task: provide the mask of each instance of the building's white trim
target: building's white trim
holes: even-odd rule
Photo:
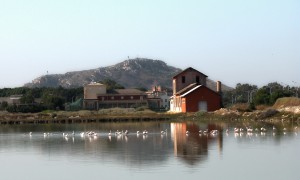
[[[183,97],[187,95],[197,89],[203,85],[199,85],[195,87],[182,95],[179,97]]]

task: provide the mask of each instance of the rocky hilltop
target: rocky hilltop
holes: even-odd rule
[[[134,88],[143,87],[149,89],[154,85],[160,85],[167,88],[172,88],[172,77],[182,70],[168,65],[164,62],[160,60],[147,59],[143,58],[137,58],[135,59],[126,60],[120,63],[110,66],[87,70],[70,72],[63,74],[44,75],[35,79],[30,83],[23,85],[26,87],[56,87],[61,86],[65,88],[72,88],[79,87],[83,86],[92,82],[97,82],[101,81],[105,79],[109,79],[113,80],[127,88]],[[214,90],[216,89],[216,85],[214,81],[207,79],[207,86]],[[222,89],[225,91],[231,89],[231,88],[225,85],[222,85]]]

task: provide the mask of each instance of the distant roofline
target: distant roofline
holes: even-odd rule
[[[92,86],[101,85],[105,85],[101,83],[90,83],[85,86]]]
[[[185,72],[189,70],[195,71],[205,76],[205,77],[209,77],[208,76],[195,69],[191,67],[189,67],[185,69],[179,73],[172,77],[174,78],[172,79],[176,78],[176,77],[184,72]]]
[[[115,89],[114,88],[113,93],[108,93],[102,95],[111,96],[126,95],[147,95],[146,93],[137,89],[132,88],[130,89]]]

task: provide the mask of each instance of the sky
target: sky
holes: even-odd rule
[[[183,69],[192,67],[205,74],[212,80],[218,80],[227,85],[235,87],[237,83],[247,83],[262,86],[275,81],[283,85],[300,86],[300,0],[294,0],[136,0],[0,0],[0,88],[9,87],[20,87],[38,77],[47,74],[63,74],[67,72],[91,69],[113,65],[129,58],[148,58],[162,60],[171,66]]]

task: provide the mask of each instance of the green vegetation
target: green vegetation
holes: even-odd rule
[[[20,100],[21,104],[15,105],[10,105],[5,101],[1,102],[0,106],[0,110],[6,110],[10,112],[38,112],[46,110],[59,110],[76,111],[81,110],[83,95],[83,87],[68,89],[60,87],[56,88],[49,87],[37,88],[17,87],[19,88],[8,88],[0,89],[0,97],[8,97],[14,95],[23,95]],[[300,93],[298,87],[284,86],[276,82],[274,82],[260,88],[255,85],[238,83],[234,89],[230,91],[226,91],[222,93],[223,103],[224,107],[234,109],[243,112],[249,112],[255,110],[263,110],[267,107],[274,106],[276,108],[286,105],[299,105],[299,99],[296,98],[288,100],[282,97],[289,97],[298,96]],[[124,89],[124,87],[113,80],[105,79],[99,83],[106,84],[108,93],[113,93],[115,89]],[[136,110],[142,112],[148,108],[146,107],[136,107]],[[197,116],[204,116],[200,112]],[[147,90],[143,88],[139,88],[142,90]]]
[[[249,105],[248,109],[253,110],[258,106],[262,105],[271,106],[275,103],[277,99],[284,97],[289,97],[296,96],[296,98],[299,94],[299,88],[296,87],[284,86],[276,82],[272,82],[274,83],[269,83],[269,84],[260,88],[259,88],[255,85],[246,84],[242,84],[238,83],[235,89],[231,91],[224,92],[223,95],[223,103],[225,107],[229,107],[235,104],[242,103],[248,103]]]
[[[19,88],[8,88],[0,89],[0,97],[8,97],[14,95],[23,95],[19,102],[22,103],[17,105],[15,104],[8,106],[7,102],[1,103],[1,109],[10,112],[39,112],[46,109],[51,110],[65,110],[65,103],[70,102],[83,98],[83,88],[66,89],[61,87],[55,88],[30,88],[23,87]]]
[[[64,110],[77,111],[81,109],[82,107],[83,91],[83,87],[77,88],[71,88],[69,89],[61,87],[55,88],[50,87],[36,88],[19,87],[17,88],[8,88],[0,89],[0,97],[8,97],[14,95],[22,95],[20,102],[22,104],[16,104],[10,105],[6,102],[2,102],[0,106],[0,110],[6,110],[9,112],[20,112],[24,113],[29,112],[31,113],[38,112],[45,110]],[[109,79],[104,80],[99,83],[105,84],[107,87],[107,92],[112,93],[114,92],[114,89],[124,89],[124,87],[116,82]]]
[[[124,89],[125,87],[119,84],[115,81],[109,79],[105,79],[105,80],[99,82],[102,84],[106,85],[107,92],[109,93],[113,93],[114,91],[114,89]]]

